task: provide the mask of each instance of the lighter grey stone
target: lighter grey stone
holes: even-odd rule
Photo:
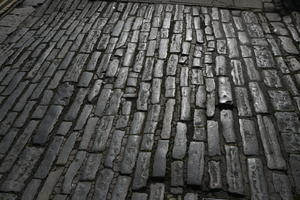
[[[176,133],[174,141],[174,145],[172,153],[172,157],[175,159],[183,159],[185,155],[186,151],[186,149],[187,143],[186,145],[187,139],[186,135],[187,131],[187,127],[185,123],[178,122],[176,128]]]
[[[250,183],[251,193],[252,198],[254,198],[258,200],[268,200],[269,198],[267,188],[266,181],[264,176],[263,165],[260,159],[256,158],[249,158],[247,159],[248,167],[248,175]]]

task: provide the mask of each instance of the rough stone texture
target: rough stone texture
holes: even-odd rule
[[[196,0],[170,1],[137,2],[68,0],[27,0],[0,19],[0,199],[51,199],[58,200],[73,199],[144,200],[183,199],[187,200],[212,199],[296,199],[300,194],[299,162],[300,144],[299,52],[300,30],[299,12],[288,12],[283,16],[279,13],[278,0],[238,0]],[[228,9],[236,7],[263,7],[268,11],[245,9]],[[220,6],[225,8],[210,7],[206,5]],[[198,6],[187,5],[190,1]]]

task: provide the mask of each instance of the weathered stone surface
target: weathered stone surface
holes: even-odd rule
[[[91,139],[94,134],[96,130],[96,126],[99,120],[97,117],[93,117],[95,118],[90,118],[87,123],[85,127],[82,140],[81,140],[79,148],[83,150],[87,150],[88,147]]]
[[[258,115],[257,117],[259,128],[260,134],[264,149],[267,160],[267,164],[270,169],[285,169],[286,167],[286,163],[282,155],[281,151],[277,137],[276,131],[274,125],[272,121],[269,117],[265,116]]]
[[[119,154],[121,149],[122,140],[126,132],[117,130],[113,133],[111,144],[108,150],[104,164],[107,168],[108,167],[112,168],[113,167],[113,163],[116,158]]]
[[[209,185],[210,188],[213,189],[217,189],[222,188],[221,172],[220,163],[221,162],[215,161],[210,161],[208,164],[208,171],[210,180]]]
[[[175,104],[175,100],[173,99],[169,99],[166,104],[166,107],[163,122],[163,127],[161,133],[161,135],[162,139],[166,139],[170,138],[171,132],[171,127],[173,116],[174,108]]]
[[[25,183],[30,176],[31,173],[36,164],[40,157],[43,151],[43,149],[34,147],[29,147],[24,150],[20,156],[20,158],[16,164],[11,170],[4,182],[1,185],[1,191],[12,192],[18,192],[22,190],[25,186]]]
[[[221,155],[220,145],[219,130],[218,122],[217,121],[213,121],[209,120],[208,122],[207,120],[207,125],[208,149],[208,155],[211,156]]]
[[[112,128],[112,125],[114,120],[114,116],[103,116],[100,121],[97,130],[96,128],[96,133],[93,145],[92,146],[92,151],[95,152],[101,152],[105,150],[107,141]]]
[[[142,132],[143,125],[145,120],[145,113],[143,112],[136,112],[133,117],[134,118],[132,122],[130,130],[130,134],[135,135],[140,135]]]
[[[202,185],[203,176],[204,172],[204,160],[205,146],[203,142],[191,142],[189,147],[188,154],[187,176],[187,184],[194,185]]]
[[[245,155],[257,155],[259,151],[257,138],[255,124],[253,120],[245,119],[239,119],[240,128],[240,132],[242,137],[243,145],[243,150]]]
[[[285,51],[290,54],[299,54],[299,51],[293,42],[293,40],[292,39],[288,37],[280,36],[281,37],[277,37],[280,39],[281,43],[282,46]]]
[[[143,83],[145,82],[141,83],[138,96],[137,103],[137,109],[139,110],[146,111],[148,107],[148,101],[150,94],[150,89],[151,85],[148,83]]]
[[[62,174],[63,170],[64,169],[60,168],[56,170],[51,172],[48,176],[43,186],[36,199],[42,200],[43,199],[48,199],[53,191],[55,186],[59,179]]]
[[[274,173],[272,173],[274,187],[277,193],[279,193],[280,197],[283,199],[292,200],[293,198],[292,190],[290,182],[288,176],[284,174]]]
[[[106,169],[101,170],[98,177],[96,181],[95,188],[95,194],[94,192],[95,198],[102,199],[106,199],[106,198],[108,194],[109,187],[114,175],[114,172],[110,169]]]
[[[75,190],[72,196],[72,199],[76,200],[80,200],[83,199],[81,200],[87,199],[88,194],[91,187],[91,183],[89,182],[79,182],[77,185]]]
[[[227,182],[229,186],[228,190],[233,193],[242,194],[244,194],[244,184],[241,166],[239,156],[238,148],[235,146],[231,146],[225,145],[226,157],[226,162],[227,170],[226,174]]]
[[[71,134],[65,142],[61,150],[59,155],[58,156],[56,163],[58,165],[62,165],[66,164],[69,156],[73,148],[75,143],[78,136],[78,134],[79,133],[75,132]]]
[[[73,180],[76,175],[78,171],[81,167],[86,156],[86,152],[82,151],[78,151],[80,152],[77,152],[76,157],[67,170],[65,175],[62,187],[62,192],[65,194],[70,194],[72,189],[72,184]]]
[[[182,87],[181,92],[182,96],[181,101],[181,114],[180,119],[184,121],[189,120],[191,115],[191,109],[190,105],[191,99],[190,88],[186,87]]]
[[[116,187],[114,187],[114,189],[112,193],[112,200],[125,200],[127,195],[128,191],[131,181],[131,177],[125,176],[119,176],[117,180]]]
[[[236,87],[235,90],[236,101],[237,105],[238,113],[239,116],[248,117],[252,116],[252,111],[250,105],[248,93],[246,88]]]
[[[157,149],[155,153],[153,167],[153,176],[156,177],[164,177],[166,172],[166,167],[167,161],[166,159],[168,151],[169,143],[169,141],[167,140],[159,140],[158,143]]]
[[[84,181],[91,180],[95,180],[96,174],[98,170],[102,159],[102,155],[101,154],[91,153],[88,156],[88,157],[83,168],[82,174],[80,179]]]
[[[50,106],[50,107],[47,114],[41,122],[38,128],[37,129],[36,134],[33,139],[33,143],[43,145],[47,142],[49,134],[50,134],[53,129],[55,124],[56,124],[59,117],[64,107],[52,105],[54,106]]]
[[[275,62],[273,57],[271,53],[266,47],[260,46],[254,46],[254,52],[256,57],[257,65],[260,68],[270,68],[275,67]]]
[[[281,137],[282,137],[285,149],[286,152],[291,153],[299,153],[300,151],[300,138],[299,134],[291,133],[292,132],[288,132],[286,133],[281,133]]]
[[[261,89],[261,88],[257,82],[250,82],[249,85],[250,92],[252,96],[254,103],[254,108],[257,114],[258,113],[267,113],[268,111],[267,103],[266,102],[265,97]]]
[[[126,146],[125,149],[122,161],[121,168],[121,172],[124,174],[128,174],[132,173],[133,169],[135,165],[138,153],[138,150],[141,139],[140,136],[132,135],[128,137],[128,141]]]
[[[231,85],[228,77],[219,77],[218,81],[219,85],[218,93],[219,95],[219,103],[224,104],[232,104],[233,102],[232,96]]]
[[[257,158],[249,158],[247,159],[248,167],[248,175],[250,183],[251,195],[251,196],[256,198],[257,199],[261,199],[261,200],[265,199],[269,199],[266,182],[264,174],[263,166],[261,160]]]
[[[236,141],[236,138],[234,128],[234,123],[233,114],[231,110],[222,110],[220,114],[220,116],[222,132],[226,142],[228,143],[232,143]]]
[[[137,190],[146,187],[149,175],[149,171],[150,163],[151,153],[147,152],[140,152],[137,161],[137,163],[135,171],[134,176],[132,187],[133,190]]]
[[[175,161],[171,163],[171,186],[175,186],[173,187],[179,186],[183,186],[184,182],[183,177],[183,162],[181,161]]]
[[[163,200],[165,195],[164,196],[165,190],[165,185],[161,183],[155,183],[150,185],[150,193],[149,200]]]
[[[299,191],[299,175],[300,131],[299,112],[300,104],[299,91],[300,77],[299,46],[300,16],[296,11],[282,16],[274,8],[280,4],[265,0],[262,4],[259,0],[245,1],[221,0],[207,3],[220,6],[264,7],[268,12],[187,5],[187,0],[177,5],[170,1],[149,3],[67,0],[63,2],[55,0],[38,5],[34,2],[34,8],[14,8],[7,13],[19,16],[15,19],[26,20],[17,27],[11,16],[12,24],[5,18],[0,33],[0,123],[0,190],[0,199],[51,199],[55,200],[78,199],[130,199],[140,200],[185,199],[295,199]]]
[[[288,92],[279,90],[269,90],[268,93],[271,98],[271,102],[275,110],[280,111],[293,111],[294,109],[291,98]]]
[[[187,127],[185,123],[178,122],[176,128],[176,133],[173,150],[172,153],[172,157],[176,159],[183,159],[185,155],[187,146],[187,136],[186,138],[187,131]]]
[[[48,174],[57,155],[60,149],[60,147],[63,141],[63,137],[59,136],[56,136],[51,143],[48,148],[44,155],[44,158],[40,164],[34,176],[36,178],[45,178]]]

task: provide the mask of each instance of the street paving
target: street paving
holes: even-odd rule
[[[15,30],[1,43],[0,58],[0,200],[22,199],[87,200],[176,200],[238,200],[297,200],[300,196],[300,55],[300,12],[293,12],[283,16],[274,11],[268,12],[170,4],[132,3],[78,0],[48,0],[17,23]]]

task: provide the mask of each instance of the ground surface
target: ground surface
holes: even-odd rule
[[[154,4],[91,2],[83,0],[55,0],[46,2],[21,24],[17,30],[2,43],[0,62],[0,122],[0,200],[53,199],[57,200],[70,199],[109,199],[116,200],[129,199],[142,200],[183,199],[187,200],[202,199],[240,199],[283,200],[299,199],[300,189],[300,123],[299,118],[300,98],[299,93],[300,81],[299,44],[300,18],[298,12],[284,17],[274,13],[268,13],[200,7]]]

